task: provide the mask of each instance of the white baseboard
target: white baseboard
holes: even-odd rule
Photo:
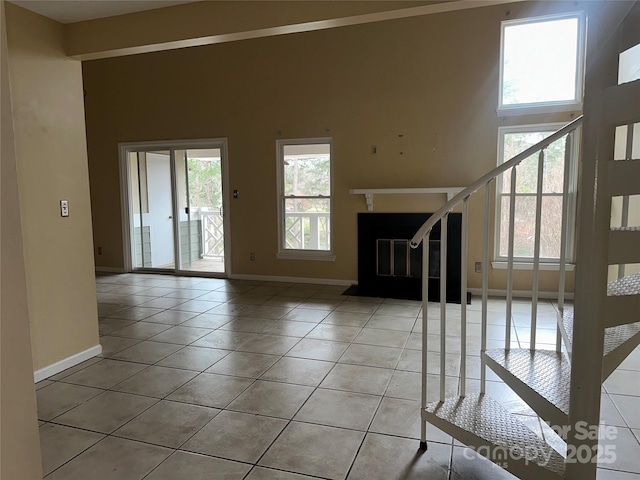
[[[513,290],[512,292],[513,298],[533,298],[533,292],[529,290]],[[537,298],[554,300],[558,298],[558,292],[539,292]],[[507,297],[507,291],[500,289],[488,289],[488,296],[499,297]],[[469,288],[468,291],[475,296],[482,296],[482,288]],[[565,300],[572,300],[575,295],[571,292],[565,292]]]
[[[46,367],[45,367],[34,372],[34,379],[35,383],[61,372],[98,355],[102,353],[102,346],[99,344],[95,346],[66,358]]]
[[[356,280],[325,279],[321,278],[292,277],[264,275],[242,274],[232,274],[227,278],[238,280],[270,281],[279,282],[299,283],[318,284],[327,285],[346,286],[346,287],[357,284]]]
[[[125,269],[121,267],[111,267],[95,266],[95,270],[96,272],[115,273],[126,273]]]

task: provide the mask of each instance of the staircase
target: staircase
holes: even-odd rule
[[[630,212],[630,206],[640,199],[640,149],[633,146],[634,129],[640,129],[640,80],[612,86],[611,65],[617,66],[619,53],[640,42],[640,27],[627,25],[639,17],[637,3],[628,16],[629,7],[620,14],[615,28],[606,41],[589,33],[585,90],[584,115],[487,174],[459,193],[430,217],[411,240],[411,247],[423,247],[423,279],[427,279],[429,270],[429,235],[438,221],[443,236],[440,257],[442,299],[446,298],[446,236],[448,215],[455,209],[462,212],[462,299],[467,297],[468,232],[469,202],[480,192],[477,204],[484,204],[482,280],[481,378],[479,392],[467,388],[467,305],[462,302],[460,318],[460,344],[461,360],[458,396],[448,396],[445,389],[446,329],[451,326],[445,303],[440,303],[440,396],[437,402],[427,403],[427,354],[428,322],[427,281],[423,280],[422,432],[420,447],[426,449],[426,422],[432,424],[522,479],[542,480],[547,479],[595,480],[597,438],[587,438],[574,426],[583,425],[598,430],[601,384],[640,343],[640,273],[633,273],[633,264],[640,264],[640,222]],[[515,178],[517,165],[534,154],[538,156],[538,183],[529,348],[511,348],[514,254],[514,219],[511,213],[507,275],[507,302],[504,348],[487,349],[487,321],[489,278],[489,220],[492,214],[493,184],[505,171]],[[574,135],[582,136],[580,194],[576,248],[575,295],[573,305],[565,305],[565,285],[569,220],[567,188],[563,198],[561,241],[557,298],[557,337],[555,349],[541,349],[536,346],[540,252],[542,185],[545,151],[550,144],[564,138],[567,152],[571,147]],[[555,450],[486,392],[486,371],[488,367],[544,421],[553,426],[566,443],[567,449]],[[622,219],[612,221],[612,203],[622,201]],[[614,158],[614,146],[626,137],[624,158]],[[510,212],[515,211],[515,181],[511,181]]]

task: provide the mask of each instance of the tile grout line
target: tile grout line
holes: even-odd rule
[[[171,353],[152,364],[141,362],[134,362],[127,360],[114,359],[109,357],[104,357],[103,360],[106,359],[117,361],[133,363],[140,363],[147,366],[140,371],[123,379],[114,385],[107,389],[98,388],[103,391],[97,395],[88,399],[81,403],[62,413],[50,421],[45,421],[43,426],[49,423],[54,425],[58,425],[54,420],[65,413],[87,402],[108,391],[113,391],[117,392],[117,390],[112,390],[112,388],[134,376],[147,370],[152,366],[156,366],[164,368],[174,368],[178,370],[182,370],[192,372],[197,372],[195,376],[174,389],[159,400],[157,397],[147,397],[146,395],[132,394],[147,398],[153,398],[157,400],[155,403],[129,420],[105,437],[94,444],[95,445],[109,436],[113,436],[115,438],[127,438],[113,435],[116,431],[134,420],[145,412],[157,405],[162,401],[172,401],[180,403],[184,403],[190,405],[199,405],[186,402],[182,402],[174,400],[167,400],[167,397],[171,395],[188,383],[202,374],[211,367],[225,358],[231,353],[235,352],[242,353],[244,352],[237,349],[242,347],[240,346],[229,351],[229,353],[223,357],[217,360],[211,365],[204,370],[200,371],[196,371],[187,369],[182,369],[178,367],[167,367],[157,364],[169,357],[183,350],[187,347],[190,346],[198,348],[211,348],[209,347],[199,347],[192,345],[199,340],[216,331],[221,330],[223,326],[228,324],[229,322],[213,329],[208,333],[194,340],[187,344],[163,342],[159,342],[152,340],[153,336],[144,340],[134,339],[132,340],[139,340],[139,342],[133,345],[117,352],[112,352],[111,355],[113,355],[127,349],[146,341],[157,343],[165,343],[175,345],[180,345],[181,348],[175,352]],[[258,380],[293,385],[300,385],[296,383],[291,383],[285,380],[261,379],[262,375],[266,374],[270,369],[284,358],[300,358],[293,356],[288,356],[291,350],[303,340],[309,338],[306,335],[302,337],[293,337],[279,333],[273,335],[276,336],[292,338],[296,338],[299,340],[284,353],[278,354],[279,358],[271,367],[263,372],[256,378],[252,378],[253,381],[241,392],[237,395],[210,420],[201,427],[177,448],[168,456],[148,473],[144,475],[146,479],[152,472],[178,451],[180,451],[180,447],[182,446],[201,431],[203,428],[216,418],[218,414],[224,411],[235,412],[232,410],[227,410],[228,406],[235,401],[238,397],[242,395],[252,386],[256,384]],[[396,372],[400,372],[417,373],[410,370],[404,370],[398,369],[399,364],[405,351],[411,351],[414,349],[408,349],[407,346],[416,327],[414,321],[414,327],[409,331],[409,335],[404,342],[402,347],[390,347],[393,348],[399,348],[401,351],[399,357],[395,362],[395,366],[391,369],[393,373],[391,375],[385,387],[384,392],[379,398],[376,408],[366,428],[364,431],[356,429],[353,430],[363,433],[362,439],[354,457],[351,462],[347,475],[349,475],[357,459],[365,440],[370,433],[376,433],[369,431],[376,416],[379,411],[384,398],[397,398],[395,397],[387,397],[386,394]],[[308,402],[310,398],[314,395],[317,390],[322,389],[342,391],[340,390],[327,387],[321,387],[321,385],[329,375],[333,372],[337,365],[350,365],[352,364],[340,363],[347,349],[334,361],[328,361],[333,364],[333,365],[315,386],[310,394],[296,411],[291,418],[287,419],[287,424],[282,429],[278,435],[264,451],[256,463],[254,465],[250,462],[240,462],[253,465],[245,477],[249,476],[254,469],[259,468],[258,463],[262,459],[288,426],[293,422],[295,417]],[[349,346],[354,345],[366,345],[385,348],[384,346],[358,343],[354,343],[354,341],[361,332],[365,329],[372,318],[379,309],[381,305],[384,305],[384,299],[383,302],[378,304],[373,311],[374,312],[369,314],[369,319],[364,325],[357,327],[359,328],[358,332],[354,338],[347,342]],[[453,473],[453,455],[455,447],[453,439],[450,444],[451,448],[451,453],[449,461],[449,479]],[[138,292],[129,294],[129,296],[133,296],[137,295],[144,296],[144,290],[149,290],[153,288],[164,288],[159,285],[167,284],[172,284],[175,282],[162,282],[158,285],[153,285],[148,288]],[[626,427],[630,432],[634,439],[638,442],[638,439],[630,427],[625,417],[622,417],[621,413],[613,400],[610,400],[614,403],[614,407],[625,423]],[[222,289],[229,285],[233,285],[234,281],[211,290],[203,290],[204,293],[201,296],[220,290],[220,292],[227,291]],[[75,385],[63,380],[67,377],[91,367],[91,364],[79,370],[59,379],[53,382],[57,382]],[[351,431],[353,429],[342,427],[334,427],[318,423],[319,424],[297,420],[297,422],[313,425],[320,425],[332,428],[344,428]],[[345,299],[329,310],[330,314],[336,312],[336,308],[345,303],[349,299]],[[125,309],[146,308],[157,308],[155,307],[144,307],[141,305],[127,305]],[[176,324],[172,324],[165,330],[163,332],[181,325],[190,319],[188,319]],[[165,312],[180,311],[171,307],[169,308],[162,309],[157,314]],[[302,301],[302,303],[295,307],[289,309],[287,314],[299,308],[305,309]],[[192,319],[202,315],[210,313],[208,309],[206,312],[198,312]],[[134,324],[141,322],[150,317],[145,317],[137,320],[131,320]],[[284,313],[280,318],[272,320],[269,324],[279,321],[284,320]],[[322,324],[328,315],[323,319],[316,323],[314,329],[318,326]],[[175,289],[189,289],[189,286],[177,286],[176,284]],[[316,293],[306,297],[307,300],[322,291],[322,289],[316,291]],[[227,301],[223,302],[216,307],[211,307],[214,309],[226,303],[236,303]],[[70,460],[65,463],[65,464],[74,459],[93,445],[78,454]],[[255,285],[247,290],[247,293],[259,286]],[[279,296],[279,294],[270,295],[270,299],[273,299]],[[390,434],[380,434],[387,436],[396,437],[396,435]],[[255,332],[259,335],[267,335],[267,333],[259,332]],[[404,437],[398,434],[397,438],[401,438],[408,439],[408,437]],[[368,365],[367,368],[383,368]],[[184,303],[188,301],[194,300],[199,297],[195,297],[192,299],[187,299]],[[116,335],[112,335],[117,338],[130,338],[128,337],[121,337]],[[318,297],[319,303],[322,303],[323,298]],[[331,299],[327,297],[326,302],[331,303]],[[518,339],[518,344],[521,344],[517,336],[517,329],[516,331],[516,339]],[[335,325],[339,326],[342,324],[324,324],[327,325]],[[107,333],[101,336],[110,336],[110,333]],[[309,359],[316,361],[327,361],[325,360]],[[225,458],[204,454],[216,458]],[[156,298],[170,298],[165,296]],[[225,330],[223,331],[233,332],[233,330]],[[215,348],[215,350],[227,350],[223,349]],[[389,303],[389,305],[398,305],[393,303]],[[160,335],[162,332],[157,333],[155,336]],[[236,377],[236,375],[229,374],[232,377]],[[605,389],[603,392],[609,396]],[[198,327],[185,327],[188,328],[200,328]],[[355,364],[361,366],[365,366],[367,365]],[[458,375],[458,386],[459,384],[459,373]],[[64,426],[70,428],[78,428],[76,427],[72,427]],[[42,389],[46,389],[49,385],[48,385]],[[251,414],[247,412],[243,412],[241,413]],[[244,333],[253,333],[251,332],[241,332]],[[114,317],[105,317],[109,319]],[[155,322],[146,322],[150,324]],[[349,390],[345,390],[343,391],[350,392]],[[100,283],[104,285],[108,283]],[[349,312],[353,314],[357,312]],[[248,352],[252,354],[256,352]],[[222,376],[226,374],[218,374]],[[97,387],[89,387],[93,389]],[[310,310],[317,310],[315,309],[307,309]],[[143,442],[152,445],[151,443]],[[209,407],[219,409],[216,407]],[[152,281],[155,278],[151,278]],[[282,296],[286,296],[283,293]],[[240,301],[238,304],[242,304]],[[632,397],[636,397],[633,394]],[[550,304],[553,305],[552,301]],[[117,283],[113,285],[118,285]]]

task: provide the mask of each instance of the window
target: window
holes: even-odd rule
[[[619,63],[618,84],[626,83],[638,80],[640,79],[640,44],[638,44],[619,54]]]
[[[544,171],[542,192],[541,237],[540,262],[557,263],[560,256],[562,210],[565,164],[565,138],[562,138],[549,146],[545,151]],[[514,258],[516,262],[532,262],[534,254],[534,244],[538,166],[538,153],[522,161],[516,168],[516,186],[514,236]],[[527,148],[539,142],[564,125],[562,124],[547,124],[515,127],[506,127],[499,129],[499,164],[510,159]],[[506,261],[508,254],[511,172],[507,170],[497,181],[496,249],[495,256],[497,261]],[[568,188],[569,223],[566,258],[571,260],[575,219],[575,200],[577,169],[577,157],[576,153],[578,146],[577,135],[574,135],[570,151],[573,152],[570,158]]]
[[[582,15],[575,13],[508,21],[502,22],[499,110],[500,114],[508,114],[510,110],[515,114],[518,109],[535,107],[544,111],[581,109],[584,32]]]
[[[335,260],[332,250],[331,217],[332,175],[332,140],[328,137],[311,139],[277,140],[278,194],[279,245],[278,258],[321,260]]]

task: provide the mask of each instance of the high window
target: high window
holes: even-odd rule
[[[505,21],[501,23],[501,52],[498,114],[502,116],[582,110],[584,55],[584,17],[580,12],[556,15]],[[569,152],[565,152],[566,144],[564,137],[545,148],[541,188],[541,213],[540,261],[549,264],[557,264],[563,254],[568,261],[572,260],[575,223],[578,134],[573,133]],[[538,153],[521,162],[516,169],[515,190],[512,203],[512,174],[509,170],[499,178],[496,185],[495,259],[498,265],[508,257],[511,209],[513,203],[514,260],[525,265],[533,260],[534,250],[539,169]],[[542,140],[565,124],[559,123],[515,126],[500,128],[498,134],[498,165],[506,161]],[[563,208],[563,195],[566,202],[568,231],[566,251],[561,253],[561,239]]]
[[[584,37],[583,18],[580,13],[567,14],[515,20],[502,22],[499,110],[504,114],[522,109],[535,107],[539,110],[581,110]]]
[[[331,228],[332,176],[332,138],[311,138],[307,139],[277,140],[278,194],[279,246],[278,258],[321,260],[333,260]]]
[[[561,255],[561,229],[564,189],[567,185],[568,225],[569,225],[566,258],[572,259],[573,234],[575,221],[576,163],[577,137],[575,134],[570,147],[569,164],[566,170],[567,180],[565,184],[565,137],[553,143],[545,150],[542,189],[540,260],[544,262],[557,263]],[[536,216],[536,197],[538,174],[538,154],[534,154],[520,163],[516,169],[514,239],[514,260],[521,262],[530,262],[534,255],[535,220]],[[536,144],[564,125],[562,124],[547,124],[499,128],[499,164],[510,159],[527,148]],[[511,174],[510,169],[497,179],[496,249],[495,256],[498,261],[506,261],[508,254],[508,243],[510,222],[511,190]]]

